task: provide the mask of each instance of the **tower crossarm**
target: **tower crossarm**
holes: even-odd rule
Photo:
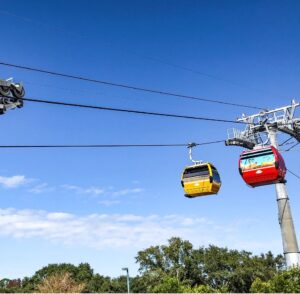
[[[286,106],[278,108],[271,110],[264,110],[258,113],[253,115],[247,116],[243,113],[242,117],[237,120],[238,121],[250,124],[254,124],[255,125],[263,123],[266,119],[269,123],[289,123],[294,117],[296,108],[300,106],[300,103],[295,101],[296,100],[292,100],[291,105]]]
[[[290,124],[282,125],[278,125],[277,129],[282,132],[287,134],[293,137],[299,142],[300,142],[300,119],[294,119]]]
[[[228,138],[225,145],[238,146],[250,149],[257,145],[264,145],[268,143],[268,128],[276,129],[282,132],[294,137],[300,142],[300,118],[295,118],[295,112],[296,108],[300,106],[300,103],[292,100],[291,104],[287,106],[282,107],[271,110],[263,110],[256,114],[248,116],[244,114],[236,121],[242,122],[246,124],[245,130],[236,130],[228,134]]]
[[[228,133],[228,138],[225,143],[228,146],[238,146],[250,149],[259,148],[266,145],[278,148],[277,134],[280,132],[284,133],[294,138],[300,143],[300,118],[295,117],[295,110],[300,104],[293,100],[290,105],[270,110],[264,110],[256,114],[248,116],[244,114],[237,120],[246,124],[245,129],[241,130],[234,129]],[[300,266],[300,254],[290,206],[285,182],[277,182],[275,184],[277,197],[279,221],[282,237],[284,254],[287,267]],[[259,172],[264,173],[259,167],[256,172],[256,177],[259,177]],[[286,151],[299,144],[295,144]],[[265,174],[261,176],[265,177]]]

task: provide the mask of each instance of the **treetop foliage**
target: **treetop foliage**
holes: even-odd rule
[[[205,247],[194,248],[190,242],[177,237],[174,237],[168,240],[168,244],[159,246],[151,246],[137,253],[136,261],[139,265],[139,276],[130,278],[131,292],[136,293],[217,293],[231,292],[235,293],[248,292],[284,292],[288,293],[295,292],[300,292],[300,269],[296,268],[289,270],[284,270],[284,259],[282,255],[275,256],[270,252],[259,255],[254,255],[250,252],[233,250],[212,245]],[[63,263],[61,264],[50,264],[37,271],[33,276],[15,280],[4,279],[0,281],[0,292],[7,292],[75,292],[88,292],[123,293],[127,292],[126,275],[115,278],[106,277],[94,272],[89,263],[82,263],[77,266],[71,264]]]

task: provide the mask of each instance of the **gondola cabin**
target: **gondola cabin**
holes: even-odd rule
[[[208,163],[202,163],[200,164],[198,163],[191,166],[187,166],[184,170],[182,174],[181,183],[186,197],[191,198],[202,196],[217,194],[221,186],[221,182],[219,174],[216,168],[212,164]]]
[[[254,187],[285,182],[286,167],[283,158],[276,148],[270,145],[269,147],[248,151],[243,152],[240,157],[239,164],[239,171],[243,179],[246,183],[252,187]]]

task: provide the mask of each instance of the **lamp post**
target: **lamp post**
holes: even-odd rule
[[[127,267],[123,267],[125,268],[122,268],[122,270],[126,271],[127,275],[127,293],[129,294],[130,292],[130,286],[129,273],[129,269]]]

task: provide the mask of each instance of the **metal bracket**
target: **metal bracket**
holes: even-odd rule
[[[197,144],[195,143],[190,143],[188,144],[189,152],[189,157],[191,161],[195,164],[203,163],[201,162],[203,161],[198,161],[193,159],[192,156],[192,148],[197,146]]]
[[[22,83],[15,83],[13,82],[13,78],[11,78],[4,80],[0,79],[0,115],[3,114],[8,110],[14,109],[17,108],[22,108],[24,103],[23,104],[23,98],[25,94],[25,91]]]
[[[225,141],[225,145],[228,146],[237,146],[242,147],[248,149],[253,149],[255,145],[256,144],[250,141],[244,140],[239,138],[235,138],[233,139],[228,139]]]
[[[269,144],[269,127],[276,130],[287,134],[295,138],[300,143],[300,118],[294,118],[296,108],[300,106],[300,102],[296,102],[293,98],[290,105],[275,109],[271,110],[265,110],[253,115],[249,116],[242,114],[241,118],[236,121],[238,121],[247,123],[246,129],[242,130],[233,129],[231,133],[228,132],[228,138],[225,144],[227,146],[238,146],[243,147],[248,149],[252,149],[256,146],[263,146]]]

